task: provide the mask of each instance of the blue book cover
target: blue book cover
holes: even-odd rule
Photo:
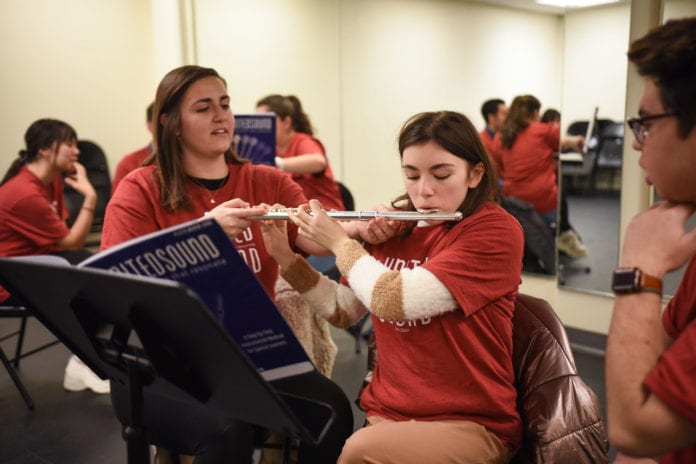
[[[80,263],[79,267],[90,267],[143,276],[173,280],[183,283],[196,293],[232,338],[236,342],[267,381],[292,376],[314,370],[314,366],[289,326],[256,277],[248,267],[227,235],[213,218],[205,218],[185,223],[133,239],[99,253]]]
[[[256,113],[254,114],[234,114],[235,126],[233,142],[237,152],[242,157],[248,159],[255,164],[263,164],[275,166],[276,146],[276,120],[275,113]]]

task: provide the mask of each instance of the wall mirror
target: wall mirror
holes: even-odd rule
[[[562,125],[562,133],[586,136],[589,124],[592,135],[587,141],[587,149],[580,159],[561,163],[561,198],[567,202],[568,221],[587,249],[587,257],[563,252],[563,246],[559,243],[558,261],[559,265],[558,281],[561,286],[595,292],[610,292],[611,272],[618,262],[621,183],[627,65],[626,52],[629,40],[630,18],[630,4],[619,4],[614,6],[567,13],[565,19]]]
[[[589,158],[594,158],[595,170],[589,174],[577,165],[568,167],[562,177],[562,188],[568,199],[570,222],[575,227],[587,246],[589,253],[586,258],[572,259],[559,252],[559,262],[563,269],[559,273],[559,283],[565,287],[593,292],[610,292],[611,272],[618,262],[620,232],[619,228],[621,177],[621,162],[625,144],[627,162],[637,162],[636,154],[630,147],[633,141],[630,131],[624,133],[625,105],[624,99],[627,62],[625,56],[628,45],[630,6],[626,5],[613,11],[609,9],[597,9],[589,13],[605,19],[596,31],[597,37],[604,37],[601,42],[592,43],[575,34],[574,30],[576,17],[566,15],[566,40],[563,57],[574,57],[564,68],[564,113],[578,114],[566,110],[579,107],[581,97],[589,100],[588,85],[580,83],[574,76],[588,76],[578,68],[571,69],[581,63],[588,69],[601,70],[590,75],[600,76],[604,84],[595,80],[596,85],[603,85],[623,101],[603,100],[592,102],[598,106],[598,123],[595,133],[596,140],[590,144]],[[696,15],[696,2],[688,0],[663,0],[662,5],[662,22],[676,18]],[[665,295],[673,295],[683,273],[683,268],[665,277]],[[612,61],[615,65],[620,61],[622,69],[612,68],[615,76],[610,78],[606,66],[611,66]],[[565,119],[562,126],[566,128],[576,120]],[[696,227],[696,217],[689,220],[689,227]],[[614,35],[612,42],[607,35],[610,29]],[[612,127],[610,120],[620,123]]]

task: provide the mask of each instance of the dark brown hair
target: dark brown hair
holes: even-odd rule
[[[482,116],[486,124],[488,124],[488,115],[497,115],[500,105],[506,103],[502,99],[494,98],[495,99],[490,99],[486,101],[482,104],[481,111]]]
[[[226,82],[214,69],[191,65],[186,65],[174,69],[164,76],[157,89],[153,112],[153,137],[155,150],[151,157],[144,164],[157,164],[156,174],[159,184],[163,206],[168,210],[173,211],[190,206],[190,198],[187,186],[188,179],[183,166],[183,152],[180,140],[177,135],[181,121],[181,102],[186,91],[194,82],[207,77],[216,77],[226,86]],[[239,165],[247,161],[236,155],[233,145],[225,153],[225,160]],[[162,124],[162,114],[167,114],[167,125]]]
[[[635,64],[640,74],[654,80],[659,90],[663,105],[667,111],[676,113],[679,123],[679,137],[686,138],[696,124],[696,16],[687,19],[672,20],[652,30],[646,35],[632,43],[628,52],[628,59]]]
[[[483,164],[483,175],[480,183],[476,188],[470,189],[464,200],[457,210],[461,212],[466,217],[474,213],[485,201],[495,201],[497,194],[497,175],[493,164],[481,141],[478,131],[467,117],[462,114],[451,111],[439,111],[437,112],[425,112],[414,115],[406,122],[401,130],[398,141],[399,154],[402,158],[404,150],[410,146],[433,142],[452,154],[466,161],[473,167],[479,163]],[[406,193],[392,201],[392,206],[402,210],[414,211],[415,207]],[[411,222],[405,229],[402,235],[407,235],[414,229],[415,223]]]
[[[26,149],[20,150],[18,154],[18,158],[14,160],[0,183],[1,186],[16,175],[24,164],[28,164],[37,160],[38,152],[42,149],[48,149],[55,145],[58,146],[63,143],[77,140],[77,135],[75,130],[68,124],[62,121],[54,119],[44,118],[36,121],[29,126],[25,133],[24,137]]]
[[[511,148],[518,134],[522,131],[527,128],[531,120],[533,113],[541,108],[540,101],[535,97],[531,95],[522,95],[514,98],[509,108],[507,117],[504,122],[500,131],[502,144],[502,147],[507,149]]]
[[[293,95],[289,95],[285,96],[277,94],[273,94],[262,98],[257,102],[256,106],[267,106],[274,114],[282,119],[290,117],[292,122],[293,128],[296,132],[313,135],[313,128],[309,116],[305,113],[299,98]]]

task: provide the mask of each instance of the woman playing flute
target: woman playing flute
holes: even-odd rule
[[[320,203],[311,199],[312,215],[301,209],[289,217],[300,233],[334,252],[344,285],[321,276],[289,248],[285,232],[287,221],[264,221],[262,227],[267,250],[280,263],[281,273],[310,303],[313,309],[338,327],[348,327],[369,311],[374,325],[379,356],[373,379],[359,398],[369,425],[355,432],[344,446],[338,463],[388,462],[411,463],[435,462],[482,463],[507,463],[521,442],[521,423],[517,412],[512,363],[512,312],[520,281],[524,237],[519,223],[495,203],[496,184],[495,170],[472,123],[460,113],[444,111],[417,114],[405,123],[398,139],[405,193],[392,204],[407,210],[436,209],[441,212],[461,212],[464,218],[459,222],[403,222],[397,235],[378,245],[363,245],[349,238],[341,226],[322,212]]]

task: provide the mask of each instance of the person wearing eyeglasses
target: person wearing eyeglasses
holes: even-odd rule
[[[662,463],[696,463],[696,258],[696,230],[687,231],[685,225],[696,209],[696,17],[667,22],[631,44],[628,56],[646,82],[637,117],[627,121],[634,134],[633,148],[641,152],[638,162],[646,174],[646,182],[654,187],[662,200],[633,218],[626,227],[619,268],[614,271],[612,287],[616,295],[606,352],[606,383],[609,442],[621,453],[615,462],[634,462],[639,457],[652,457]],[[661,313],[663,276],[689,263],[675,296]]]

